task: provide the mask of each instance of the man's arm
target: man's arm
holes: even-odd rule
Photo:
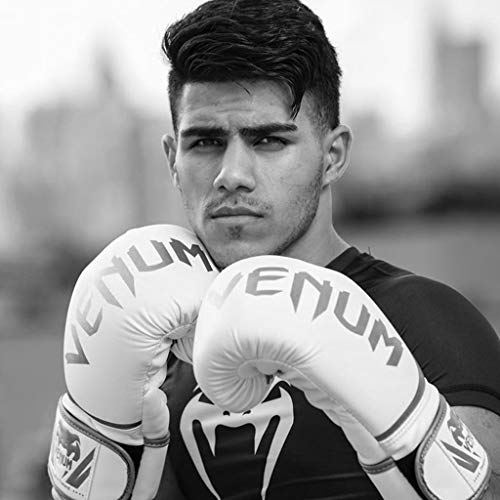
[[[494,500],[500,498],[500,417],[491,411],[482,408],[469,406],[455,406],[453,408],[456,413],[467,426],[488,453],[492,472],[488,490],[482,500]]]

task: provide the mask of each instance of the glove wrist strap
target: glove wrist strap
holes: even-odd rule
[[[130,498],[135,480],[135,473],[133,463],[128,455],[121,446],[105,437],[74,417],[64,406],[62,397],[58,404],[48,465],[48,472],[54,488],[59,496],[64,499],[79,500],[97,500],[97,496],[111,500],[125,500]]]
[[[426,436],[417,451],[415,463],[415,471],[418,483],[422,491],[428,499],[437,500],[449,499],[458,500],[474,500],[482,498],[488,486],[491,470],[487,453],[469,430],[441,396],[439,408],[433,423]]]

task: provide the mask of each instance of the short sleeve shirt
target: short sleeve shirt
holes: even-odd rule
[[[222,499],[233,500],[327,500],[380,499],[379,494],[360,467],[355,453],[339,428],[331,422],[323,412],[310,405],[302,392],[284,381],[277,381],[263,403],[242,415],[220,411],[197,387],[191,366],[170,355],[167,379],[164,385],[171,414],[171,441],[169,452],[178,483],[186,498],[194,500]],[[326,266],[350,277],[377,303],[411,350],[427,379],[437,387],[451,405],[478,406],[500,414],[500,341],[492,327],[478,310],[458,292],[443,284],[396,267],[351,247]]]

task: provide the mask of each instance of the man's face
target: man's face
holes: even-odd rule
[[[325,161],[328,155],[328,146],[310,117],[312,113],[309,97],[304,98],[300,112],[293,121],[290,117],[290,97],[280,86],[269,82],[244,83],[201,83],[187,84],[180,99],[177,139],[168,139],[168,155],[175,182],[181,193],[187,216],[192,228],[205,245],[218,267],[223,268],[240,259],[262,254],[280,254],[301,257],[293,252],[299,241],[306,239],[315,220],[322,192],[329,188],[324,178]]]

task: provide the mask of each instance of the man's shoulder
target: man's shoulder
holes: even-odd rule
[[[359,254],[345,269],[345,273],[367,292],[394,326],[414,355],[428,380],[435,384],[447,398],[450,404],[479,406],[500,414],[500,342],[494,329],[473,303],[452,287],[429,277],[419,275],[367,254]]]
[[[452,287],[435,279],[417,274],[367,254],[359,254],[343,272],[360,285],[377,304],[407,342],[419,345],[424,338],[430,343],[441,343],[452,336],[455,345],[460,337],[465,341],[481,338],[497,344],[498,338],[490,324],[470,300]]]
[[[342,271],[368,293],[377,303],[378,300],[387,301],[394,305],[401,303],[410,303],[415,305],[416,300],[427,301],[431,296],[442,295],[446,296],[458,293],[449,286],[434,279],[418,274],[389,262],[375,257],[370,254],[356,251],[355,256]]]

